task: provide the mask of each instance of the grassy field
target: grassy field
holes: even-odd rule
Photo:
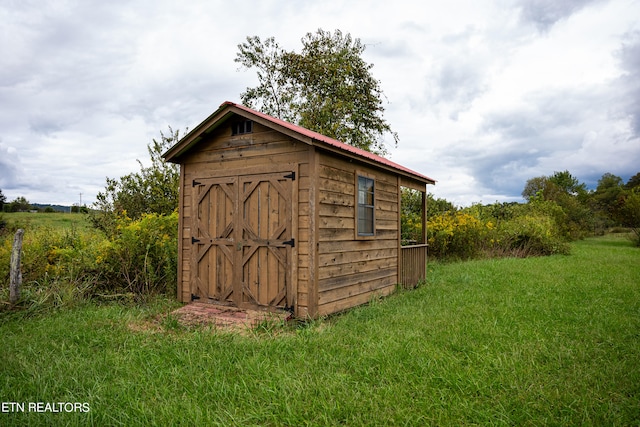
[[[10,227],[17,227],[30,229],[34,227],[48,227],[54,229],[69,229],[73,227],[80,229],[90,228],[91,226],[87,219],[86,214],[78,213],[66,213],[58,212],[46,213],[16,212],[14,213],[0,213],[0,217],[6,221]]]
[[[522,259],[505,259],[429,265],[428,284],[324,320],[288,327],[265,324],[246,335],[178,325],[168,313],[178,305],[170,299],[159,299],[145,306],[99,305],[95,303],[26,318],[15,314],[0,317],[0,394],[2,402],[25,403],[25,412],[0,413],[0,425],[393,425],[636,425],[640,424],[640,251],[623,238],[605,237],[572,243],[572,255]],[[85,402],[89,412],[28,412],[30,402]]]

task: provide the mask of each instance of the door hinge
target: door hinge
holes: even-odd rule
[[[191,243],[192,241],[192,245],[193,244],[200,242],[200,239],[198,239],[192,236]]]
[[[292,171],[290,174],[284,175],[284,178],[291,179],[293,181],[295,181],[295,175],[296,177],[295,171]]]
[[[198,300],[200,299],[200,296],[193,294],[191,294],[191,301]]]
[[[200,184],[202,183],[195,180],[192,181],[192,186],[194,187],[198,185],[202,185]]]
[[[281,244],[286,245],[288,245],[292,247],[292,248],[295,247],[295,240],[293,237],[291,240],[285,241]]]

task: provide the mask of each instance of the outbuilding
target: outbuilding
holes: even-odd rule
[[[433,179],[376,155],[232,102],[225,102],[211,115],[186,135],[163,155],[167,161],[180,164],[178,299],[184,302],[196,300],[254,309],[285,309],[293,311],[296,317],[316,317],[333,313],[368,302],[373,298],[390,294],[400,285],[412,286],[425,277],[427,249],[424,239],[408,247],[401,244],[401,187],[407,187],[422,192],[423,208],[423,228],[426,232],[426,184],[436,184]]]

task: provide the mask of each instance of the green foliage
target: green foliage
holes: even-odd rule
[[[548,178],[550,182],[554,184],[563,192],[570,195],[579,196],[583,196],[587,193],[586,184],[580,183],[578,179],[572,175],[569,171],[566,170],[562,172],[554,172],[554,174]]]
[[[579,239],[591,234],[602,234],[606,228],[620,226],[632,227],[634,215],[634,198],[630,197],[640,179],[640,174],[633,175],[625,185],[620,177],[609,173],[604,173],[599,180],[595,191],[587,192],[585,185],[581,183],[567,171],[555,173],[548,177],[538,177],[528,180],[522,195],[531,203],[542,201],[550,201],[556,203],[562,210],[563,215],[555,215],[556,222],[563,237],[570,240]],[[625,207],[627,203],[631,203],[629,207]]]
[[[161,154],[179,140],[180,131],[174,131],[170,126],[168,136],[162,132],[160,140],[155,139],[147,146],[151,161],[151,165],[146,167],[138,160],[141,168],[140,172],[128,174],[118,179],[107,178],[107,185],[105,191],[97,194],[96,210],[89,213],[89,217],[94,226],[111,236],[117,225],[117,218],[125,212],[127,216],[133,219],[141,218],[143,214],[154,213],[170,215],[178,206],[179,166],[165,162]]]
[[[422,226],[422,193],[419,191],[403,187],[401,190],[401,237],[403,245],[419,243],[423,243],[424,240]]]
[[[498,246],[507,250],[507,252],[519,256],[564,254],[568,253],[569,247],[559,236],[558,229],[552,217],[540,213],[536,214],[527,214],[513,218],[512,220],[504,222],[498,231]]]
[[[420,243],[424,240],[423,234],[422,215],[410,212],[408,213],[403,213],[401,220],[401,237],[403,245],[408,245]]]
[[[422,216],[422,192],[408,188],[403,187],[401,190],[401,238],[404,245],[408,244],[423,243]],[[427,217],[437,214],[456,210],[452,203],[440,198],[435,199],[432,194],[427,193],[426,198],[427,211],[426,213]]]
[[[536,177],[529,179],[526,183],[522,193],[521,194],[524,199],[528,201],[541,198],[549,200],[553,198],[551,194],[556,192],[557,185],[550,185],[548,177],[542,176],[540,177]]]
[[[437,258],[456,259],[469,259],[479,256],[485,242],[487,232],[493,228],[493,225],[489,222],[485,224],[475,216],[467,212],[459,211],[455,211],[442,214],[429,218],[427,230],[429,249],[429,254]]]
[[[427,196],[427,216],[434,215],[441,213],[456,211],[457,209],[452,203],[443,198],[434,198],[432,194],[428,193]]]
[[[81,206],[75,205],[71,207],[71,212],[74,213],[79,213],[88,214],[89,210],[86,205]],[[52,207],[47,207],[44,212],[55,212],[55,211]]]
[[[23,239],[21,272],[23,282],[20,305],[32,311],[51,306],[55,307],[72,305],[88,297],[98,281],[95,268],[95,255],[99,242],[104,238],[98,231],[75,228],[55,228],[44,226],[26,228]],[[7,232],[0,236],[0,301],[8,301],[9,268],[13,243],[13,233]]]
[[[106,285],[108,291],[126,291],[141,296],[157,293],[174,293],[177,276],[177,249],[178,215],[176,211],[170,215],[143,214],[141,218],[136,220],[120,215],[116,221],[116,233],[107,241],[103,241],[98,250],[96,261],[102,275],[106,280]]]
[[[1,189],[0,190],[0,212],[4,211],[3,210],[3,207],[6,201],[6,197],[3,193]]]
[[[155,293],[166,293],[175,294],[175,285],[177,281],[177,248],[178,216],[175,212],[170,215],[144,214],[141,219],[134,220],[122,215],[117,217],[115,228],[108,239],[99,230],[89,227],[69,226],[59,223],[54,227],[49,225],[36,225],[29,222],[11,225],[6,232],[0,234],[0,301],[8,301],[9,268],[13,241],[13,231],[19,226],[25,229],[23,242],[22,265],[23,286],[21,306],[30,310],[37,310],[46,306],[70,305],[75,299],[79,301],[99,294],[110,295],[123,292],[140,299]],[[57,214],[30,214],[48,218]],[[63,217],[75,216],[72,214],[58,214]]]
[[[625,186],[626,189],[630,190],[637,187],[640,187],[640,172],[638,172],[629,179]]]
[[[590,206],[594,213],[597,228],[605,228],[619,225],[620,211],[622,204],[625,191],[621,177],[609,173],[605,173],[598,182],[596,190],[590,196]]]
[[[254,88],[247,88],[245,92],[240,95],[244,104],[258,109],[269,115],[294,123],[298,120],[290,106],[295,96],[294,88],[287,74],[284,62],[284,52],[273,37],[267,38],[263,43],[258,36],[248,37],[246,42],[238,45],[239,52],[234,60],[247,69],[256,68],[259,85]]]
[[[592,233],[596,227],[597,217],[589,205],[590,195],[586,189],[586,185],[573,176],[567,171],[555,173],[548,177],[536,177],[528,180],[522,193],[523,197],[530,202],[545,201],[552,201],[562,208],[565,215],[564,221],[560,224],[560,231],[565,238],[572,240],[582,238]]]
[[[12,228],[22,227],[26,230],[23,245],[22,270],[25,293],[22,303],[27,307],[58,303],[73,295],[90,296],[99,293],[126,292],[139,297],[155,293],[174,292],[177,279],[177,209],[179,172],[177,165],[165,163],[161,153],[178,140],[180,133],[169,128],[170,135],[161,134],[161,141],[154,140],[148,147],[152,166],[145,167],[140,163],[141,171],[127,175],[117,180],[108,178],[106,191],[98,194],[97,210],[89,213],[86,218],[94,227],[86,229],[44,226],[62,217],[65,222],[78,217],[73,214],[38,214],[20,219]],[[0,236],[0,278],[2,282],[2,299],[7,290],[9,262],[12,242],[10,232]],[[26,200],[17,199],[12,205],[27,204]]]
[[[624,225],[630,227],[634,234],[634,241],[636,246],[640,246],[640,186],[633,188],[624,200],[624,204],[621,209],[621,217]]]
[[[592,197],[594,209],[604,218],[608,226],[617,226],[630,227],[634,233],[635,237],[634,239],[640,246],[640,236],[637,235],[640,228],[640,212],[638,204],[638,195],[640,192],[640,173],[631,177],[627,183],[623,185],[622,179],[620,177],[607,173],[598,181],[598,186]]]
[[[3,206],[3,210],[6,212],[19,212],[28,211],[32,209],[31,203],[24,197],[22,196],[15,199],[11,202]]]
[[[272,36],[263,42],[258,36],[248,37],[246,42],[238,45],[238,51],[235,61],[247,69],[256,68],[259,84],[254,88],[249,88],[241,95],[242,103],[265,113],[302,126],[360,148],[380,154],[385,154],[386,150],[382,137],[389,132],[397,145],[398,137],[383,118],[383,93],[379,82],[371,74],[372,64],[367,64],[362,58],[365,47],[360,41],[338,30],[332,33],[320,29],[315,33],[309,33],[301,40],[303,47],[301,53],[281,49]]]
[[[536,177],[528,180],[522,194],[529,203],[497,203],[489,205],[474,205],[469,208],[458,210],[444,200],[428,200],[428,226],[427,231],[430,255],[437,258],[450,259],[462,259],[485,256],[489,257],[543,255],[568,253],[567,242],[591,235],[604,234],[606,228],[625,226],[634,231],[635,241],[640,241],[638,234],[640,223],[637,203],[638,191],[633,190],[638,173],[624,186],[621,178],[609,173],[603,174],[595,191],[589,192],[584,184],[566,170],[548,176]],[[402,238],[407,239],[421,232],[420,228],[418,195],[405,192],[403,196],[402,221]],[[471,220],[465,215],[471,215],[478,223]]]
[[[565,223],[565,215],[561,207],[554,202],[546,201],[536,201],[525,205],[514,203],[484,205],[476,205],[456,211],[451,211],[429,217],[427,231],[430,256],[441,259],[466,259],[484,257],[501,257],[508,256],[525,257],[568,253],[568,248],[560,226]]]
[[[56,229],[48,227],[26,229],[23,240],[22,269],[23,282],[27,283],[39,281],[46,277],[69,278],[84,274],[91,269],[91,265],[87,265],[95,248],[95,243],[101,238],[97,232],[82,232],[75,228],[67,229]],[[0,251],[0,280],[7,284],[9,276],[9,267],[13,241],[13,233],[6,233],[1,240]]]
[[[595,220],[593,212],[585,202],[580,201],[577,197],[566,195],[562,195],[555,203],[561,207],[563,211],[566,215],[566,219],[560,228],[564,237],[569,240],[574,240],[583,238],[591,234],[594,228],[594,224]]]
[[[562,172],[555,172],[550,176],[544,176],[532,178],[528,180],[522,193],[523,198],[529,201],[538,198],[557,201],[563,195],[576,196],[584,200],[588,192],[584,183],[582,183],[567,170]]]

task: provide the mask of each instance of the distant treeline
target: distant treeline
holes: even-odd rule
[[[78,211],[86,213],[87,209],[86,205],[79,208],[77,205],[69,206],[62,205],[42,204],[35,203],[31,204],[32,210],[36,210],[40,212],[66,212],[64,213],[73,212],[78,212]]]

